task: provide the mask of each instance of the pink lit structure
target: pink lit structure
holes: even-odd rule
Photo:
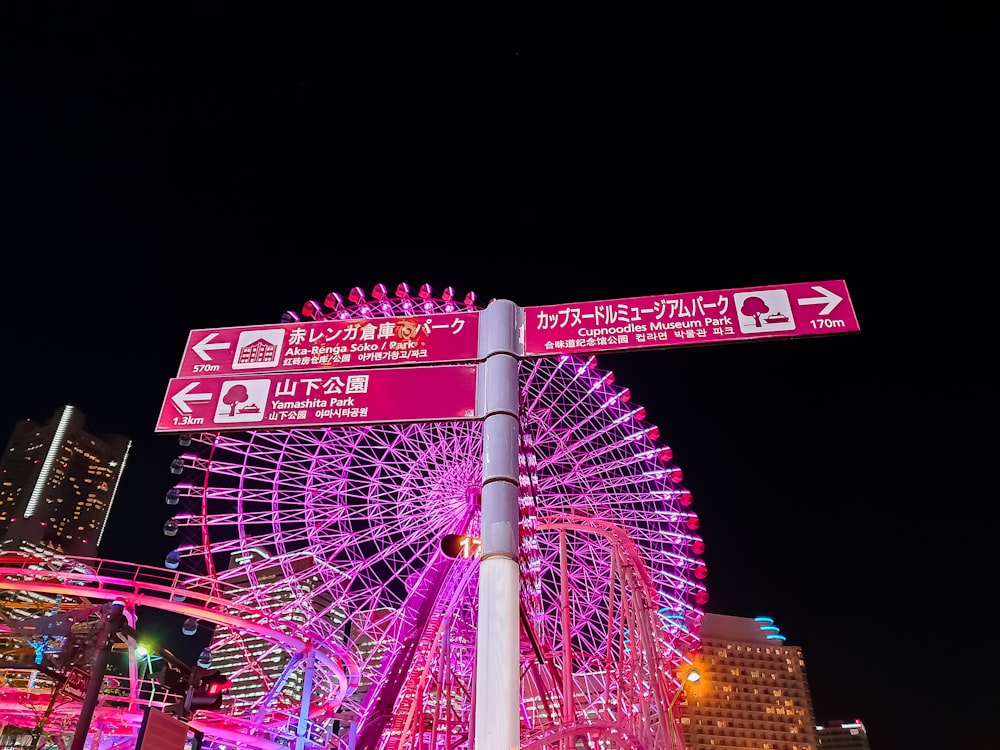
[[[154,604],[218,626],[212,649],[228,658],[226,672],[236,685],[258,684],[260,690],[231,695],[218,711],[198,711],[193,722],[210,743],[273,749],[283,746],[369,750],[474,748],[478,723],[477,688],[481,562],[476,541],[482,532],[484,423],[474,420],[195,434],[175,465],[182,475],[175,489],[178,570],[159,571],[163,587],[147,593],[137,566],[123,595],[131,606]],[[556,356],[519,360],[516,463],[519,594],[516,690],[521,748],[683,748],[667,711],[688,653],[696,648],[706,595],[698,520],[671,451],[641,408],[592,357]],[[304,304],[302,315],[287,313],[285,320],[376,319],[479,310],[474,293],[458,301],[450,287],[438,296],[426,285],[415,293],[403,283],[391,295],[383,285]],[[110,586],[97,560],[81,585],[97,594]],[[441,542],[450,534],[468,538],[457,557],[446,554]],[[122,597],[127,586],[116,584],[106,597]]]

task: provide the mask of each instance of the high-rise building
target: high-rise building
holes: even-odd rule
[[[24,419],[16,424],[0,462],[0,559],[4,566],[48,571],[60,566],[60,555],[95,557],[132,443],[120,435],[97,435],[86,431],[84,414],[71,406],[62,406],[47,423]],[[0,625],[4,626],[0,642],[0,658],[4,667],[0,679],[5,685],[37,688],[49,684],[49,677],[38,668],[44,656],[58,654],[66,664],[78,655],[72,650],[58,647],[79,627],[86,627],[96,607],[85,598],[41,593],[27,589],[6,589],[0,592]]]
[[[785,643],[785,638],[770,617],[748,618],[706,613],[700,630],[701,644],[699,652],[691,655],[692,662],[701,674],[701,680],[689,684],[680,712],[686,748],[693,750],[817,750],[818,744],[814,714],[802,650]]]
[[[820,747],[824,750],[870,750],[865,727],[859,718],[851,721],[836,720],[829,722],[824,726],[817,726],[817,734]]]
[[[34,548],[70,555],[97,557],[99,546],[132,442],[122,435],[97,435],[86,430],[84,414],[70,405],[58,408],[49,422],[22,420],[16,424],[0,462],[0,543],[5,548]]]

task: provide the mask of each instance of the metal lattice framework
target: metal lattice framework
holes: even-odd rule
[[[65,750],[80,721],[84,687],[74,690],[55,675],[66,676],[72,658],[70,632],[78,627],[98,624],[101,608],[112,602],[124,603],[128,625],[135,626],[141,612],[156,610],[182,614],[218,628],[234,628],[292,662],[310,652],[318,674],[335,676],[326,693],[342,696],[348,691],[339,654],[349,658],[348,650],[333,645],[317,650],[306,635],[262,618],[259,611],[238,604],[242,588],[187,572],[96,558],[73,557],[41,551],[37,554],[9,553],[0,562],[0,595],[5,611],[0,630],[5,661],[0,663],[0,725],[12,730],[12,736],[31,737],[37,747],[55,745]],[[147,707],[163,710],[185,699],[148,675],[140,676],[135,638],[120,633],[116,642],[126,650],[126,672],[105,677],[89,726],[96,748],[132,749]],[[321,721],[302,720],[299,711],[275,706],[266,716],[245,717],[249,705],[231,700],[225,713],[201,711],[189,722],[192,729],[204,732],[208,743],[238,742],[250,750],[282,750],[305,736],[313,746],[329,746],[338,743]],[[86,680],[94,654],[90,652],[79,665]],[[37,664],[32,656],[36,650],[48,657]]]
[[[208,745],[238,741],[249,750],[316,747],[386,750],[393,748],[470,748],[474,741],[478,563],[473,543],[468,556],[448,557],[441,542],[449,534],[479,536],[483,425],[478,420],[184,435],[185,452],[171,465],[179,480],[166,497],[178,510],[164,531],[178,538],[166,570],[98,560],[80,561],[75,575],[0,569],[0,588],[34,588],[49,596],[87,595],[83,601],[124,599],[131,611],[143,605],[185,614],[213,628],[213,661],[234,683],[221,710],[196,712],[192,725],[204,732]],[[698,522],[671,451],[626,390],[592,358],[564,356],[520,360],[518,367],[521,406],[519,428],[521,747],[680,748],[667,719],[686,655],[696,648],[706,595]],[[450,287],[438,296],[426,285],[415,295],[402,283],[393,297],[379,284],[369,297],[360,289],[305,304],[302,315],[313,320],[421,316],[479,309],[471,292],[460,305]],[[127,702],[103,701],[98,716],[106,726],[119,726],[115,747],[125,748],[142,700],[141,684],[127,688]],[[21,691],[4,703],[11,716],[30,691]],[[37,715],[44,698],[31,695],[26,715]]]

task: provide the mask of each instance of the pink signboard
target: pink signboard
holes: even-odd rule
[[[65,681],[62,687],[62,692],[68,697],[78,700],[82,700],[86,694],[91,675],[90,672],[82,670],[78,667],[74,666],[67,672]]]
[[[855,332],[860,330],[844,280],[651,296],[524,308],[524,356],[603,351],[731,342],[774,337],[794,337]]]
[[[252,430],[390,422],[433,421],[476,418],[477,365],[444,365],[435,367],[407,367],[313,373],[257,373],[233,377],[176,378],[169,382],[155,431],[159,433],[179,432]]]
[[[298,372],[312,370],[473,361],[478,358],[478,312],[450,313],[374,319],[329,320],[237,328],[198,329],[190,332],[177,377],[192,377],[253,372]]]

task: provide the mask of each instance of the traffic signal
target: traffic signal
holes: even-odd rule
[[[189,685],[190,675],[184,672],[176,666],[168,662],[164,661],[163,666],[156,672],[153,675],[157,683],[166,687],[168,693],[179,695],[185,694]]]
[[[203,670],[191,695],[190,709],[207,709],[212,710],[217,709],[221,706],[225,691],[232,686],[231,681],[217,670]]]
[[[168,698],[172,698],[174,702],[164,705],[164,712],[182,718],[186,718],[185,707],[184,703],[190,688],[190,673],[185,672],[169,662],[165,662],[162,668],[155,675],[156,682],[166,688]]]

